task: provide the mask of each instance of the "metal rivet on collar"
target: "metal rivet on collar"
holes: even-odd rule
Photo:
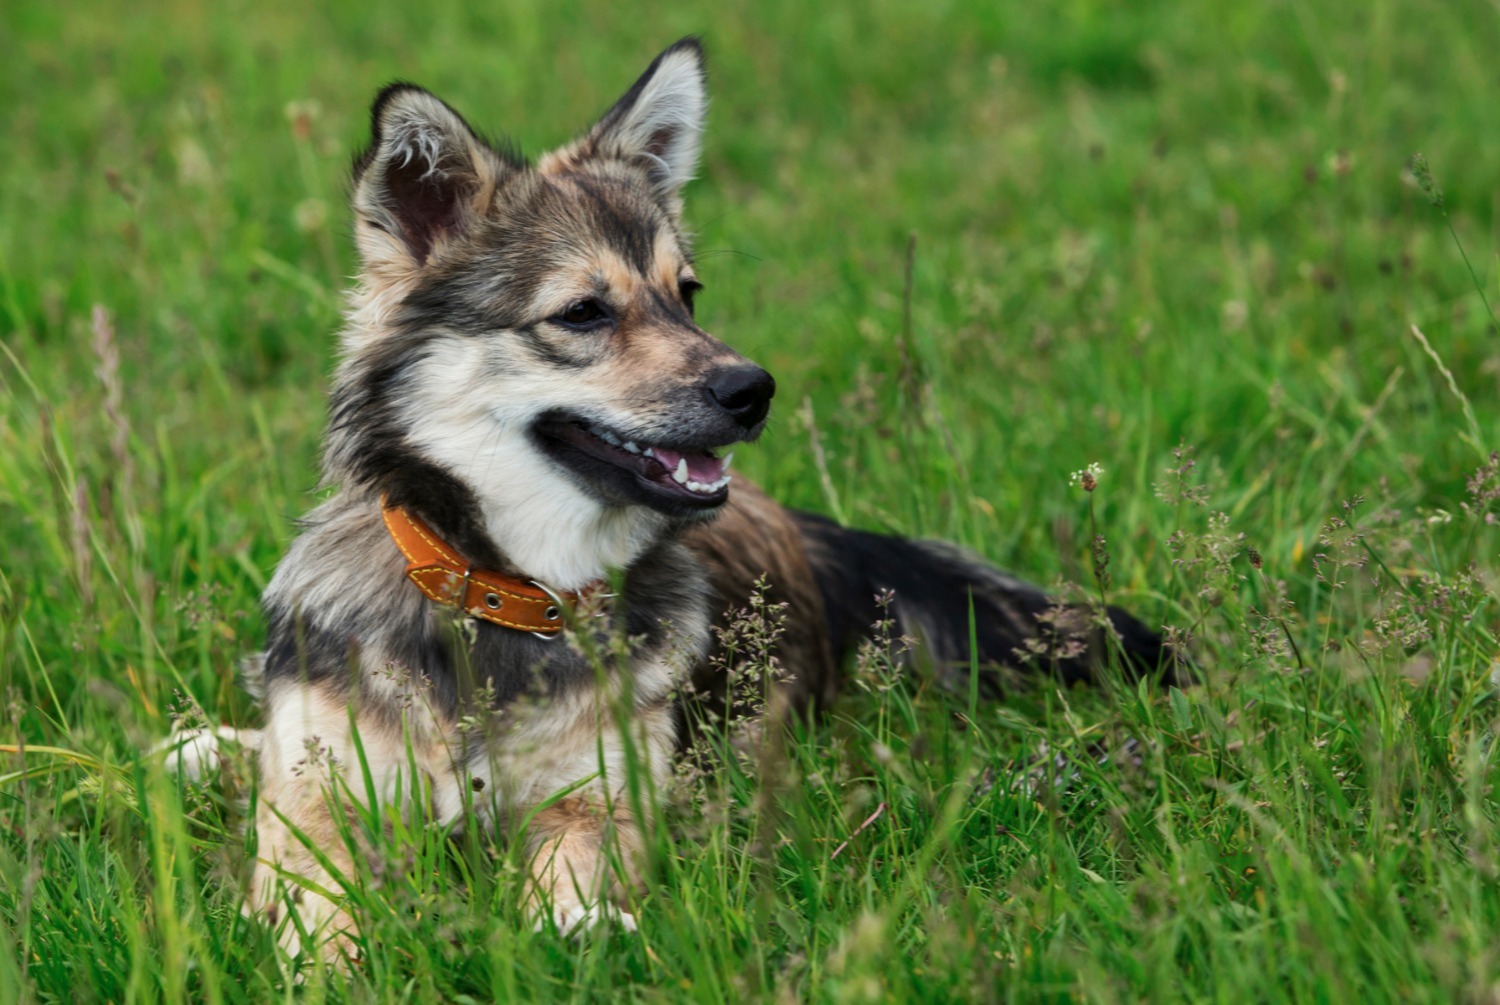
[[[557,606],[553,605],[554,606],[549,606],[544,610],[543,615],[547,620],[552,621],[558,620],[560,612]]]
[[[491,610],[497,610],[501,609],[503,602],[502,598],[494,592],[484,594],[483,601],[486,607]]]

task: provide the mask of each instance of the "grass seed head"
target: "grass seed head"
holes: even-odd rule
[[[1433,207],[1442,209],[1444,205],[1444,194],[1435,181],[1426,158],[1421,152],[1413,154],[1409,164],[1410,170],[1418,186]]]

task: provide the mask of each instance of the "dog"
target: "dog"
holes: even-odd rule
[[[762,434],[777,386],[771,374],[697,326],[693,300],[702,287],[683,222],[682,190],[697,168],[707,98],[701,45],[691,37],[669,47],[583,137],[530,163],[510,147],[484,141],[455,110],[416,85],[387,85],[373,102],[370,145],[355,162],[351,204],[360,265],[333,383],[323,465],[331,496],[308,515],[262,598],[269,634],[261,662],[264,727],[259,736],[258,854],[247,907],[280,925],[288,951],[351,952],[355,929],[336,892],[353,853],[339,834],[341,807],[421,787],[438,817],[524,818],[529,903],[536,919],[569,931],[606,919],[634,925],[617,901],[638,873],[647,817],[622,791],[633,758],[660,789],[681,741],[679,690],[724,694],[723,662],[712,659],[716,625],[758,587],[786,611],[777,657],[787,672],[776,697],[784,709],[811,709],[835,696],[848,655],[886,611],[941,678],[961,688],[978,665],[984,690],[997,691],[1003,670],[1041,664],[1069,679],[1086,677],[1114,650],[1134,672],[1156,672],[1172,664],[1159,636],[1124,611],[1076,609],[950,545],[872,534],[784,508],[730,473],[730,451]],[[1072,644],[1044,658],[1035,643],[1070,623]]]

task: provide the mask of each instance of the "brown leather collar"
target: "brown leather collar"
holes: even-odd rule
[[[497,572],[476,570],[438,536],[422,519],[404,508],[382,504],[384,521],[397,547],[408,561],[406,576],[428,597],[438,603],[459,608],[466,614],[508,628],[532,632],[543,637],[554,637],[564,628],[563,616],[585,595],[604,585],[602,579],[589,584],[581,592],[555,591],[535,581],[526,581]]]

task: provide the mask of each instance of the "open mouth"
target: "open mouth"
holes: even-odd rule
[[[597,487],[666,512],[675,513],[716,508],[727,499],[732,476],[727,474],[732,454],[718,455],[721,448],[637,442],[600,424],[566,416],[544,418],[535,427],[545,449]]]

